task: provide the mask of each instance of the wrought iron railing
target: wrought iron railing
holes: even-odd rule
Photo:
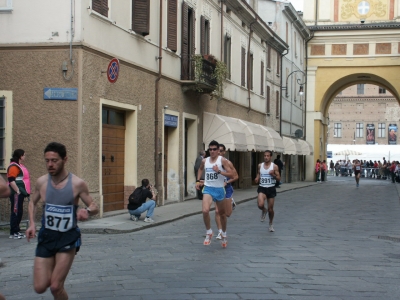
[[[196,66],[195,61],[192,55],[181,55],[181,80],[197,81],[211,86],[217,86],[217,80],[214,75],[216,64],[205,59],[202,59],[202,63],[201,66],[202,70],[198,79],[196,78],[195,73],[195,68]]]

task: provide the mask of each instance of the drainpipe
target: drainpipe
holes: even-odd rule
[[[317,26],[318,12],[318,0],[315,0],[315,26]]]
[[[159,65],[159,69],[158,76],[155,82],[155,101],[154,116],[155,124],[154,145],[155,149],[154,154],[154,163],[155,187],[160,191],[160,175],[161,171],[159,168],[160,162],[161,164],[162,152],[160,151],[159,134],[159,102],[160,82],[162,74],[162,40],[163,18],[163,10],[162,8],[163,0],[160,0],[159,35],[159,53],[157,58]],[[159,197],[157,200],[158,204],[160,204]],[[162,197],[163,202],[165,197]]]
[[[281,60],[280,69],[281,67],[280,74],[281,74],[280,79],[280,109],[279,107],[280,115],[280,135],[282,135],[282,105],[283,91],[282,87],[283,81],[283,57],[287,55],[289,53],[289,49],[286,49],[287,52],[281,55]],[[286,89],[288,88],[287,86]]]
[[[251,22],[249,27],[250,29],[248,45],[247,58],[247,81],[248,99],[249,103],[248,112],[250,112],[251,108],[251,83],[250,64],[250,45],[253,33],[252,26],[253,24],[257,22],[257,16],[255,20]]]

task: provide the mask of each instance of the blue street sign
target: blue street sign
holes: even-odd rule
[[[43,93],[44,93],[43,98],[45,100],[61,100],[76,101],[78,97],[78,89],[76,88],[44,88]]]
[[[177,127],[178,123],[178,116],[177,116],[166,114],[164,116],[164,122],[165,126],[170,127]]]
[[[327,151],[327,158],[332,158],[332,151]]]

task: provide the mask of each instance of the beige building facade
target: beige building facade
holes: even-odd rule
[[[400,109],[398,101],[384,88],[375,85],[367,84],[359,84],[345,89],[333,100],[329,109],[329,121],[328,144],[361,144],[397,145],[397,130],[400,118]]]
[[[4,129],[1,153],[1,172],[5,174],[12,151],[17,148],[25,149],[28,158],[26,162],[33,181],[46,172],[43,159],[43,149],[51,140],[66,144],[68,152],[67,168],[87,182],[92,196],[101,208],[101,216],[108,212],[125,208],[127,196],[147,177],[158,189],[158,204],[163,205],[195,197],[194,162],[200,149],[206,149],[212,138],[224,142],[229,150],[229,156],[238,170],[240,178],[235,188],[249,188],[253,183],[256,165],[262,160],[263,150],[270,149],[280,153],[285,152],[281,135],[280,79],[282,54],[287,53],[288,46],[257,14],[248,3],[236,0],[223,1],[209,0],[150,1],[106,0],[53,2],[49,0],[31,1],[10,1],[0,7],[0,62],[0,98]],[[223,84],[223,94],[215,94],[217,84],[210,75],[216,68],[215,59],[226,63],[229,77]],[[207,129],[210,119],[222,118],[224,122],[212,135]],[[195,70],[200,55],[201,73]],[[228,133],[224,136],[222,128],[228,128]]]

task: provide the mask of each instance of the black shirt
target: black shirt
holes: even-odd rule
[[[134,193],[135,195],[139,195],[138,199],[134,199],[134,201],[130,201],[128,205],[128,210],[135,210],[141,206],[142,204],[146,202],[147,198],[152,199],[153,196],[151,191],[145,187],[142,186],[135,189]]]

